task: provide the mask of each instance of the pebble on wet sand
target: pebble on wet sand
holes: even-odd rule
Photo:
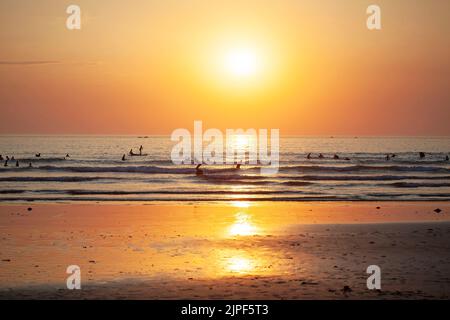
[[[349,293],[353,291],[347,284],[346,287],[345,285],[341,291],[345,294],[345,293]]]

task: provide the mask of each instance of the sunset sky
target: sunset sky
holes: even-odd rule
[[[194,120],[202,120],[206,128],[279,128],[282,135],[450,135],[450,2],[439,0],[304,1],[300,0],[215,0],[209,1],[189,0],[98,0],[94,1],[28,0],[1,0],[0,8],[0,134],[170,134],[174,129],[182,127],[192,128]],[[382,31],[369,31],[366,27],[366,7],[377,3],[382,9]],[[66,7],[71,4],[80,5],[82,13],[82,29],[70,31],[66,27]]]

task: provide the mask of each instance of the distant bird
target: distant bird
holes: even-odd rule
[[[424,158],[425,157],[425,153],[423,152],[419,152],[419,154],[420,158]]]
[[[305,158],[310,159],[311,159],[311,153],[308,153],[307,157]]]
[[[333,157],[333,159],[338,160],[336,159],[340,159],[338,155],[336,153]]]
[[[41,153],[37,153],[39,154],[35,154],[35,157],[41,157]]]
[[[201,169],[200,168],[202,164],[198,164],[195,169],[196,171],[196,175],[203,175],[203,170]]]
[[[323,159],[325,157],[320,153],[318,157],[319,159]]]

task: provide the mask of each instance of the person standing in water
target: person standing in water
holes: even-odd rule
[[[17,159],[16,163],[16,167],[19,167],[19,161]]]
[[[203,175],[203,170],[201,169],[200,168],[202,164],[198,164],[195,169],[196,171],[196,175]]]
[[[141,145],[139,149],[139,152],[141,156],[142,154],[143,146]]]
[[[126,159],[125,154],[123,154],[122,159],[122,161],[125,161]]]

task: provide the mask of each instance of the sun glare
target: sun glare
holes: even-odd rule
[[[230,50],[225,56],[225,67],[228,72],[232,75],[238,77],[246,77],[251,76],[255,74],[259,71],[260,65],[259,58],[255,51],[245,48],[241,48]]]
[[[250,140],[248,136],[244,135],[237,135],[235,136],[234,137],[234,143],[235,147],[242,149],[247,148],[249,144],[249,140]]]
[[[227,267],[230,272],[237,273],[247,273],[251,271],[254,267],[251,260],[245,257],[239,256],[235,256],[237,257],[232,257],[228,259],[227,263]]]
[[[233,201],[232,204],[234,207],[243,208],[248,208],[250,207],[250,203],[247,201]]]
[[[251,236],[257,234],[257,230],[256,226],[252,224],[250,215],[241,212],[236,214],[236,218],[235,222],[229,229],[229,234],[232,236]]]

